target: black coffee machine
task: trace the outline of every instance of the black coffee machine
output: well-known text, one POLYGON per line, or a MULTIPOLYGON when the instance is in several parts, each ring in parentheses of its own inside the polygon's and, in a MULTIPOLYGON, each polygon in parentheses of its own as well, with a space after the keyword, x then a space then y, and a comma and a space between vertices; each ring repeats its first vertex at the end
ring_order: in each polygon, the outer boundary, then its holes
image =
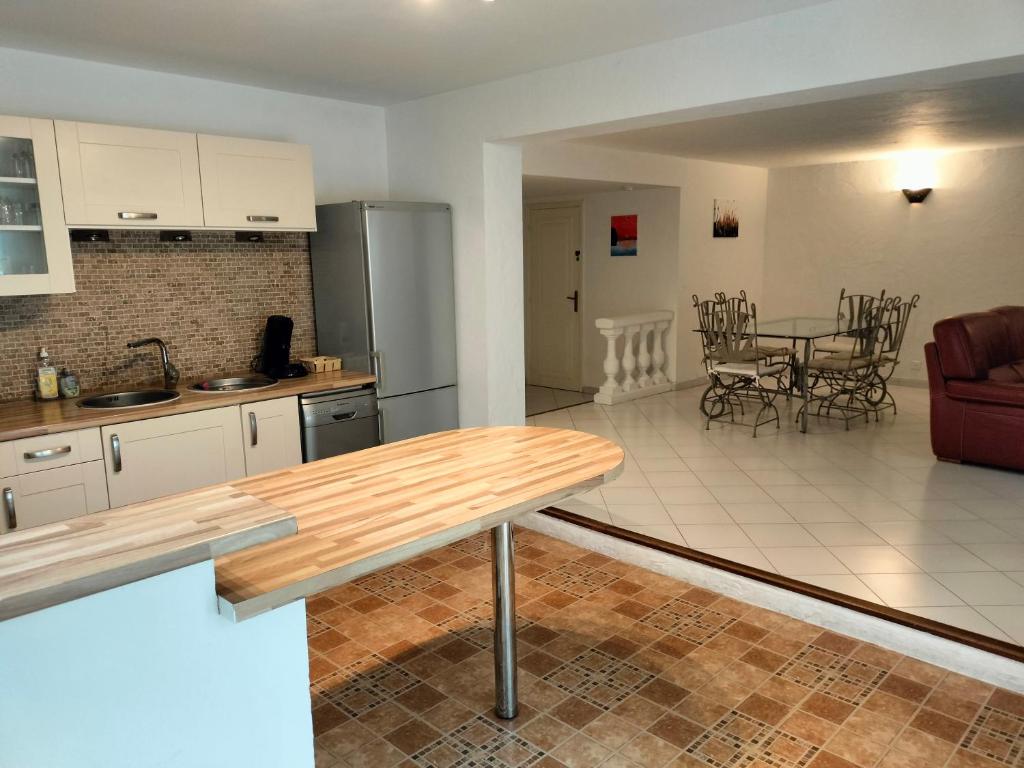
POLYGON ((290 363, 290 354, 291 338, 294 324, 290 317, 279 315, 273 315, 268 317, 264 333, 262 351, 253 361, 252 366, 254 370, 276 379, 295 378, 307 375, 306 369, 300 363, 290 363))

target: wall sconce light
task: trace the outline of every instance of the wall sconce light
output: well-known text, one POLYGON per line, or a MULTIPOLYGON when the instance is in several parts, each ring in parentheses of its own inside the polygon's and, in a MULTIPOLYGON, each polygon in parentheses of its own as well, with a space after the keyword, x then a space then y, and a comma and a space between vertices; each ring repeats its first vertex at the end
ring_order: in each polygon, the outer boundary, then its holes
POLYGON ((902 155, 897 159, 894 186, 902 191, 910 205, 922 203, 937 183, 936 154, 932 152, 911 152, 902 155))
POLYGON ((910 204, 917 204, 922 203, 932 190, 929 186, 924 188, 916 189, 911 189, 905 188, 901 190, 910 204))

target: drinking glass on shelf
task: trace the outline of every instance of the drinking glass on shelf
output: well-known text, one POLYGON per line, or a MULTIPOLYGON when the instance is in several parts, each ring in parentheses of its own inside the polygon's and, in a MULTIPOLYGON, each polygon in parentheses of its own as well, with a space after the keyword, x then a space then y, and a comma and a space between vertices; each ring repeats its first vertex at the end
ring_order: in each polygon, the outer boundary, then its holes
POLYGON ((13 155, 13 176, 21 178, 28 176, 26 164, 26 157, 24 152, 15 152, 13 155))
POLYGON ((13 204, 11 200, 3 196, 0 200, 0 225, 9 225, 13 224, 14 212, 13 204))
POLYGON ((14 201, 12 207, 12 224, 19 225, 23 225, 26 223, 25 218, 25 209, 24 204, 20 201, 14 201))
POLYGON ((29 203, 29 206, 25 213, 25 224, 32 225, 41 225, 41 212, 39 203, 35 202, 29 203))

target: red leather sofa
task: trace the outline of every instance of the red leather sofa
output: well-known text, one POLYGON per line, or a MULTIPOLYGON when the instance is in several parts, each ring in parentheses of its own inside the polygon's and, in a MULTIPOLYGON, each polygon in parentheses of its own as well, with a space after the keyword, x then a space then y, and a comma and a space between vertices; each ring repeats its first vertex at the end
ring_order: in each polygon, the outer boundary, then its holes
POLYGON ((925 345, 930 394, 931 438, 933 451, 938 458, 958 462, 968 462, 1024 471, 1024 306, 1003 306, 984 312, 967 314, 945 319, 933 325, 934 341, 925 345))

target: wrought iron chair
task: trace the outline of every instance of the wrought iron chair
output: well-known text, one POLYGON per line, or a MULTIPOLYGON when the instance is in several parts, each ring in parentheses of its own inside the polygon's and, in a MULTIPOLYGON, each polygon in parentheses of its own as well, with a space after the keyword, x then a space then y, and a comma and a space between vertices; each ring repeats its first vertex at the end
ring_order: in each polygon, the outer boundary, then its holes
POLYGON ((858 342, 858 330, 863 326, 866 313, 874 307, 885 303, 885 290, 877 297, 866 294, 847 294, 844 287, 840 293, 837 310, 837 334, 830 340, 823 340, 815 343, 815 354, 821 353, 832 354, 850 352, 858 342))
POLYGON ((750 311, 734 310, 725 302, 715 303, 707 318, 707 332, 710 346, 715 354, 709 357, 708 372, 710 384, 701 397, 701 412, 705 415, 705 428, 710 430, 710 422, 728 416, 731 422, 735 422, 735 407, 738 402, 742 412, 742 400, 747 399, 760 403, 760 408, 754 416, 753 436, 756 437, 758 428, 774 421, 779 429, 779 413, 773 402, 782 390, 781 378, 790 365, 786 363, 769 363, 758 345, 756 305, 750 304, 750 311), (765 387, 762 382, 775 379, 773 388, 765 387))
POLYGON ((836 352, 824 357, 816 357, 808 362, 809 374, 815 378, 808 401, 796 412, 798 421, 805 409, 817 403, 817 415, 843 419, 847 430, 851 420, 863 415, 867 422, 870 413, 874 411, 877 421, 877 409, 868 402, 868 395, 877 380, 878 370, 883 361, 880 344, 884 307, 875 303, 861 315, 858 329, 850 334, 853 342, 846 351, 836 352), (837 418, 832 416, 834 410, 840 414, 837 418))
MULTIPOLYGON (((741 289, 737 297, 728 297, 726 293, 720 291, 715 293, 715 300, 737 316, 741 313, 750 315, 750 307, 745 290, 741 289)), ((781 362, 776 358, 788 358, 792 360, 796 353, 795 349, 785 346, 762 344, 759 348, 760 353, 764 355, 765 359, 775 362, 781 362)))
POLYGON ((876 411, 892 408, 894 416, 897 412, 896 403, 887 386, 899 362, 899 356, 911 314, 918 304, 920 296, 916 293, 910 300, 904 301, 899 297, 894 297, 879 334, 878 351, 880 359, 876 374, 865 393, 865 401, 876 411))

